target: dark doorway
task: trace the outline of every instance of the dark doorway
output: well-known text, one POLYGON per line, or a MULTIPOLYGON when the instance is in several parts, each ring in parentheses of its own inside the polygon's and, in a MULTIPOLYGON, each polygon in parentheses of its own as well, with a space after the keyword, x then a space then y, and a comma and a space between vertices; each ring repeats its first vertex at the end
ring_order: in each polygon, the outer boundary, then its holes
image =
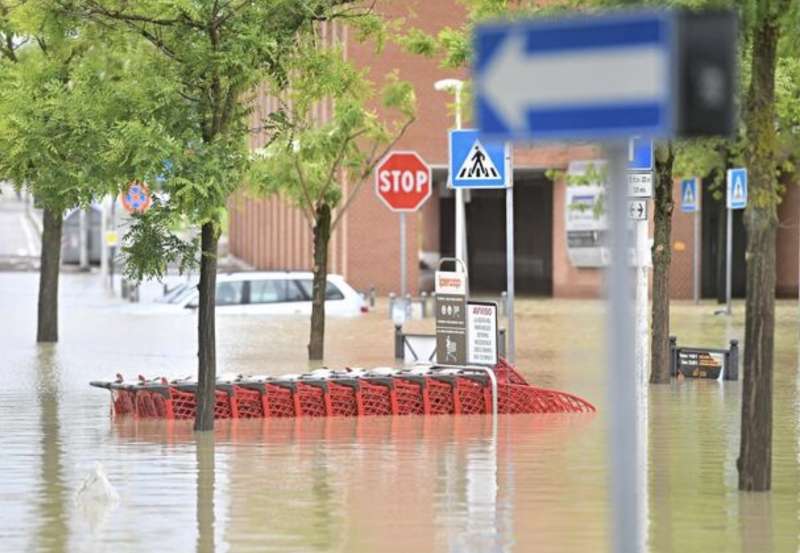
MULTIPOLYGON (((539 171, 515 170, 515 287, 518 294, 552 296, 552 256, 553 194, 552 183, 539 171)), ((468 242, 468 255, 471 293, 498 293, 506 289, 505 206, 505 192, 501 190, 472 190, 470 200, 466 207, 468 242)), ((454 252, 454 197, 450 195, 440 198, 440 246, 442 256, 452 256, 454 252)))
MULTIPOLYGON (((727 212, 725 205, 725 188, 722 184, 722 198, 714 199, 714 192, 710 189, 713 179, 703 179, 702 206, 701 294, 703 298, 716 298, 720 303, 725 301, 725 287, 727 212)), ((745 258, 746 236, 743 219, 743 210, 733 210, 733 227, 732 296, 736 298, 746 297, 746 271, 745 258)))

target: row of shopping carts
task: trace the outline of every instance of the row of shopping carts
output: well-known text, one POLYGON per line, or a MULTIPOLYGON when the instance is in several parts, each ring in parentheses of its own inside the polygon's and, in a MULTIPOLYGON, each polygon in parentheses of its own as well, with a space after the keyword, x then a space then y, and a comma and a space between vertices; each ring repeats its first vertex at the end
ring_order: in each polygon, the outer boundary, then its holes
MULTIPOLYGON (((219 419, 232 418, 352 416, 419 415, 464 415, 493 413, 493 390, 490 375, 485 372, 462 368, 431 366, 419 366, 411 369, 378 368, 370 370, 360 369, 329 370, 321 369, 304 374, 296 374, 273 377, 239 377, 217 380, 215 388, 215 417, 219 419)), ((112 413, 117 416, 132 416, 142 418, 194 419, 197 407, 198 382, 189 379, 170 380, 163 378, 147 379, 141 376, 135 382, 126 382, 120 374, 115 381, 91 382, 92 386, 110 390, 112 398, 112 413)), ((586 400, 564 392, 536 387, 529 384, 512 365, 502 359, 494 369, 497 386, 497 409, 500 414, 595 412, 594 406, 586 400)))

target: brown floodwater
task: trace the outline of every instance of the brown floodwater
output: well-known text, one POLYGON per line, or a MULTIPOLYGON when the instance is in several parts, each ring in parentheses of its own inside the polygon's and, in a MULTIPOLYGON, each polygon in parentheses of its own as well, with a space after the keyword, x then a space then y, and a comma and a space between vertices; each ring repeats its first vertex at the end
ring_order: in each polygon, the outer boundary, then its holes
MULTIPOLYGON (((400 552, 582 552, 607 550, 609 540, 608 461, 606 418, 607 386, 604 349, 605 311, 601 301, 523 300, 518 303, 518 366, 533 383, 576 393, 597 404, 597 415, 500 416, 495 440, 490 417, 381 417, 356 419, 227 421, 218 423, 213 438, 194 439, 190 423, 111 419, 107 393, 88 387, 89 380, 113 377, 114 373, 177 376, 194 374, 196 345, 193 313, 141 315, 108 298, 94 275, 63 275, 61 302, 61 342, 55 346, 35 346, 36 274, 0 273, 0 527, 0 551, 65 551, 400 552), (99 461, 120 497, 118 503, 90 508, 75 500, 76 490, 99 461)), ((647 471, 642 514, 647 550, 657 552, 730 551, 739 552, 797 551, 800 540, 800 442, 797 302, 778 302, 774 407, 773 491, 763 494, 743 494, 736 491, 741 382, 686 381, 650 388, 647 427, 647 471)), ((220 372, 275 374, 305 370, 306 319, 220 316, 217 323, 220 372)), ((355 320, 329 320, 326 353, 328 366, 393 365, 393 328, 383 304, 376 311, 355 320)), ((684 344, 719 346, 743 335, 743 305, 736 304, 733 319, 714 316, 715 303, 673 305, 673 331, 684 344)), ((410 330, 432 332, 431 320, 410 323, 410 330)))

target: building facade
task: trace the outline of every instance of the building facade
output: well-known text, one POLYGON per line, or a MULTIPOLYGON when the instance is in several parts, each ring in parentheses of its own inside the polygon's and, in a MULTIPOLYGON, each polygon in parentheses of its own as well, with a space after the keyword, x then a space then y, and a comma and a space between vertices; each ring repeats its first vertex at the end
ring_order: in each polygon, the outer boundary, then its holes
MULTIPOLYGON (((552 144, 543 146, 514 148, 516 290, 521 294, 561 297, 596 297, 602 294, 603 265, 592 255, 586 256, 581 237, 592 233, 575 233, 574 203, 587 195, 584 191, 570 190, 565 175, 576 162, 596 160, 603 154, 593 145, 552 144)), ((346 58, 368 71, 371 81, 381 83, 385 75, 394 71, 413 84, 417 98, 417 118, 395 147, 399 150, 416 150, 433 168, 435 189, 431 197, 418 212, 407 216, 407 261, 410 292, 415 293, 428 286, 435 258, 454 254, 454 198, 447 186, 448 130, 455 125, 451 94, 434 91, 434 82, 443 78, 467 78, 467 73, 442 69, 438 61, 410 54, 390 41, 378 56, 372 44, 359 43, 342 23, 323 24, 322 34, 327 43, 341 45, 346 58)), ((334 233, 330 245, 329 272, 342 274, 355 288, 365 291, 371 288, 382 294, 400 291, 400 228, 398 214, 388 210, 376 196, 372 182, 365 182, 334 233)), ((255 198, 243 193, 234 197, 229 204, 229 241, 231 253, 253 268, 264 270, 310 270, 312 265, 311 228, 301 212, 279 197, 255 198)), ((482 190, 469 193, 466 209, 471 289, 480 292, 498 292, 505 289, 505 201, 502 191, 482 190)), ((724 200, 704 182, 702 197, 700 289, 702 297, 711 298, 724 296, 725 215, 724 200)), ((781 297, 798 295, 800 207, 800 193, 795 185, 789 185, 779 210, 780 226, 777 239, 777 292, 781 297)), ((375 7, 387 17, 401 19, 405 28, 414 27, 433 34, 447 27, 458 27, 467 18, 463 6, 455 0, 394 2, 379 0, 375 7)), ((677 181, 673 189, 675 204, 673 216, 671 294, 676 300, 693 297, 694 215, 680 212, 680 187, 677 181)), ((734 213, 733 296, 745 295, 745 233, 741 210, 734 213)), ((253 116, 253 128, 277 106, 264 90, 257 91, 253 116)), ((318 117, 324 121, 331 112, 331 104, 318 105, 318 117)), ((252 135, 251 147, 262 147, 264 136, 252 135)), ((341 182, 346 193, 357 183, 341 182)))

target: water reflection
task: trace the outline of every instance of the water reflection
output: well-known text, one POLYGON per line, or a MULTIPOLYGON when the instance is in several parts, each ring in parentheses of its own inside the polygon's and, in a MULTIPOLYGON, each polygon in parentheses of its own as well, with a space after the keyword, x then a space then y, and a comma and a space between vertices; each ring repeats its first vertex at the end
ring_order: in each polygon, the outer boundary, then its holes
POLYGON ((215 503, 215 441, 213 432, 195 433, 197 468, 196 500, 197 518, 197 544, 196 549, 197 553, 213 553, 215 549, 215 515, 214 511, 215 503))
MULTIPOLYGON (((605 412, 608 381, 603 363, 604 309, 602 302, 521 300, 518 308, 519 357, 524 374, 538 384, 570 390, 597 403, 598 414, 587 417, 501 417, 495 442, 489 417, 378 417, 355 419, 227 421, 218 425, 213 442, 197 441, 190 423, 109 419, 107 396, 86 386, 87 380, 113 377, 113 373, 182 376, 191 373, 196 361, 193 316, 131 316, 115 309, 86 275, 63 275, 62 342, 55 348, 39 348, 32 341, 36 294, 35 277, 0 274, 0 304, 15 316, 0 318, 1 375, 4 385, 0 389, 0 551, 253 551, 440 552, 444 551, 593 552, 608 544, 608 457, 605 412), (96 461, 102 462, 122 499, 95 524, 72 506, 72 493, 96 461)), ((647 415, 648 549, 653 552, 796 551, 800 537, 800 385, 797 304, 778 301, 775 360, 773 489, 766 505, 736 491, 741 383, 689 382, 650 387, 647 415)), ((220 367, 239 373, 293 373, 304 368, 307 321, 221 316, 218 321, 220 367)), ((386 365, 392 352, 392 322, 380 311, 355 320, 330 322, 329 365, 386 365)), ((744 335, 743 310, 738 304, 731 320, 712 316, 714 305, 674 304, 672 324, 682 343, 717 346, 744 335)), ((415 321, 411 331, 432 332, 431 321, 415 321)))
POLYGON ((65 551, 69 536, 66 509, 68 499, 64 477, 61 429, 61 418, 59 410, 60 395, 60 369, 57 363, 55 345, 40 345, 36 363, 37 371, 36 391, 39 406, 40 456, 39 486, 36 495, 37 501, 37 530, 31 534, 36 539, 36 550, 58 553, 65 551))
MULTIPOLYGON (((226 487, 215 489, 230 498, 223 539, 232 551, 261 550, 426 551, 432 548, 448 551, 512 551, 514 519, 523 526, 541 516, 521 508, 513 467, 522 458, 541 463, 558 448, 570 449, 570 436, 578 436, 594 423, 592 417, 500 417, 497 442, 490 417, 403 417, 264 419, 220 422, 214 434, 215 441, 206 436, 197 439, 197 551, 211 551, 214 544, 214 454, 224 457, 228 476, 226 487)), ((117 439, 139 443, 168 443, 178 448, 192 443, 191 423, 177 422, 164 423, 127 419, 112 426, 117 439)), ((584 505, 594 504, 595 513, 602 512, 603 495, 589 494, 584 505)), ((535 481, 552 477, 536 470, 527 476, 535 481)))

